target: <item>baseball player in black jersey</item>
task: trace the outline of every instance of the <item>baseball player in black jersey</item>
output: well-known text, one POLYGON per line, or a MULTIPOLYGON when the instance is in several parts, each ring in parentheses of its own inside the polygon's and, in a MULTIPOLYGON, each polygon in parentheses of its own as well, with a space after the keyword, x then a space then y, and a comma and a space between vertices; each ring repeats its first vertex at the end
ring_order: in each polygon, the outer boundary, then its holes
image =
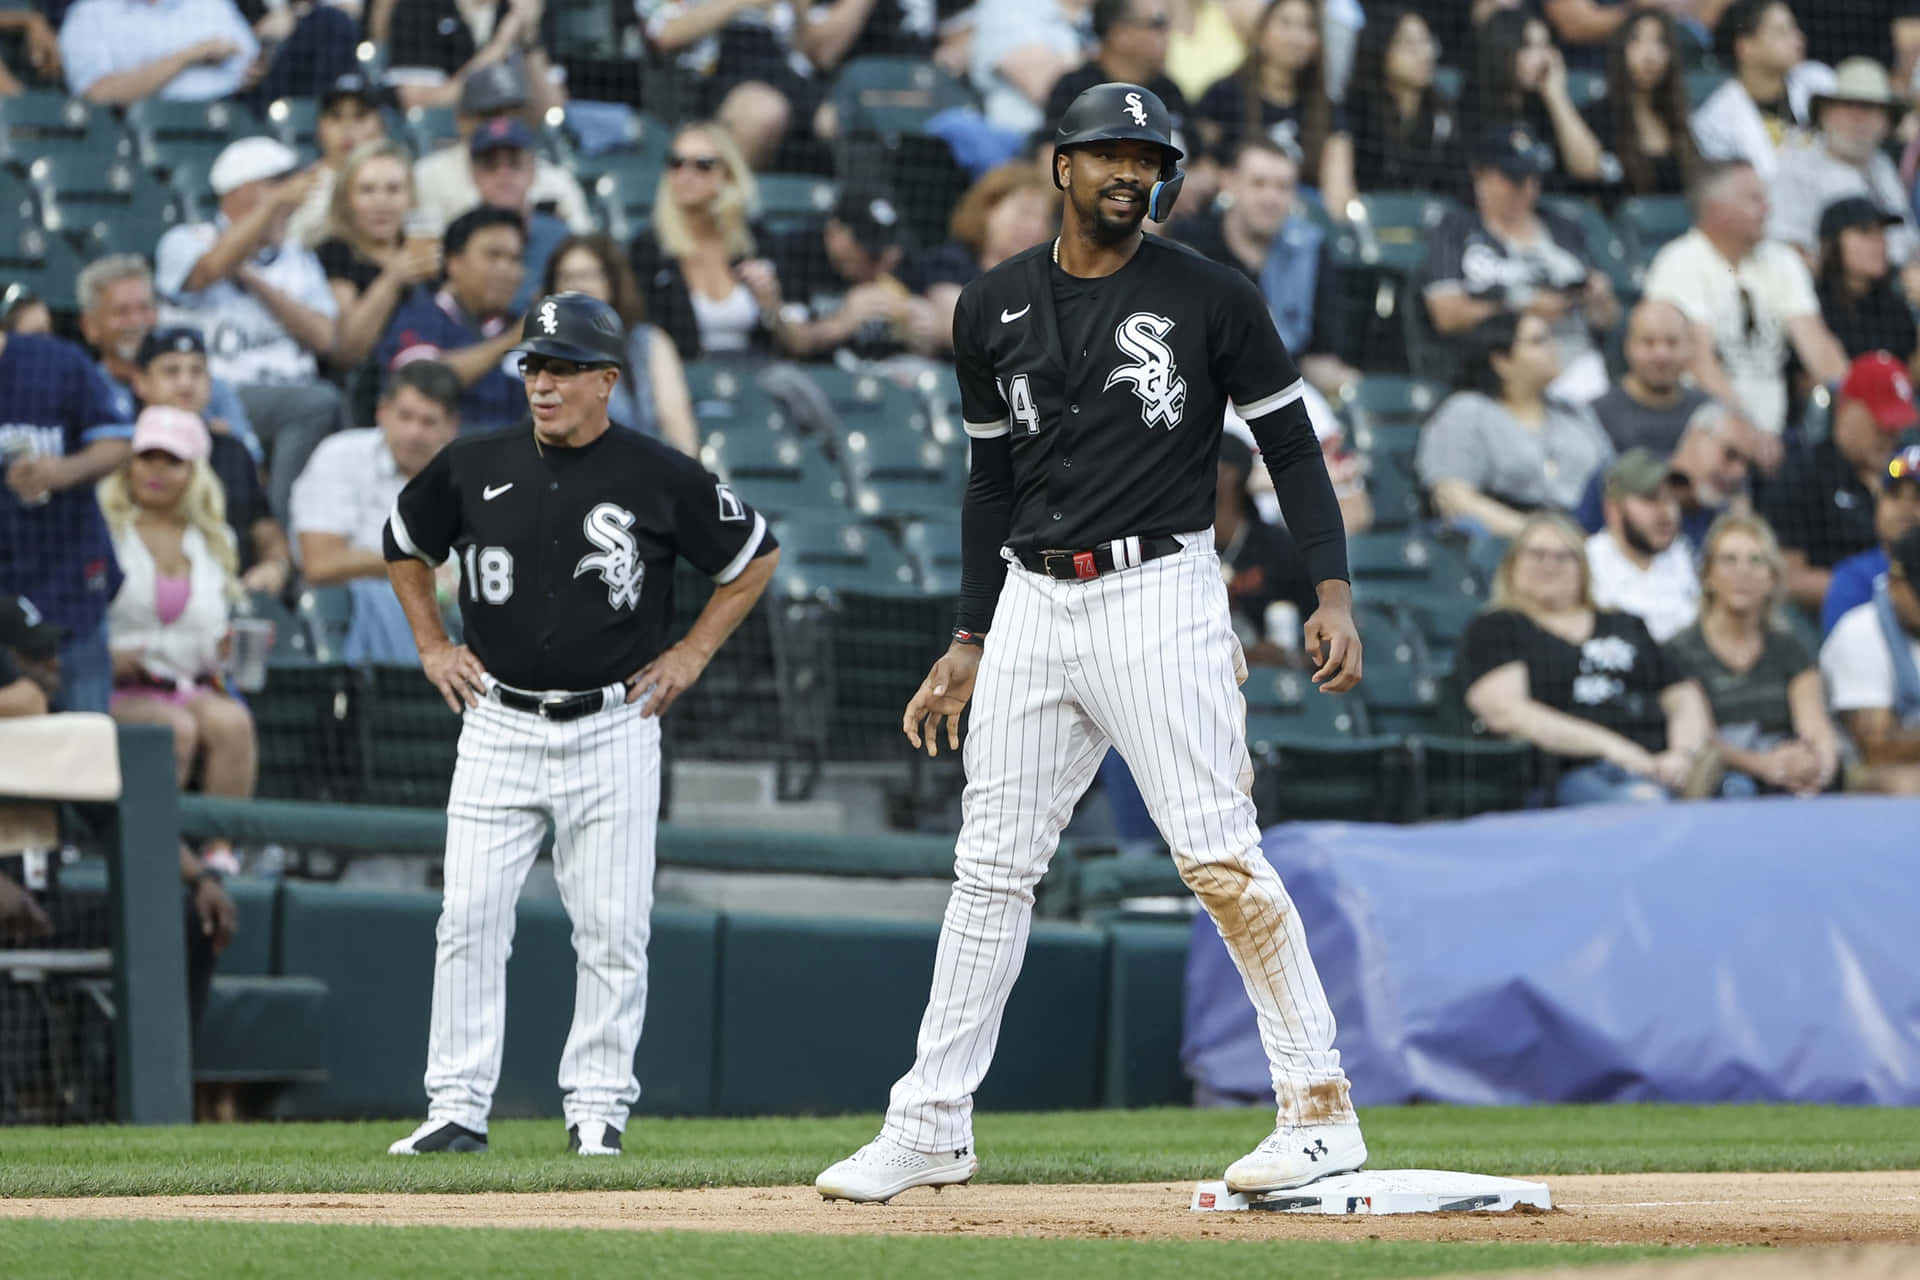
POLYGON ((1275 1131, 1225 1174, 1236 1191, 1273 1191, 1361 1167, 1367 1155, 1334 1044, 1334 1025, 1293 904, 1260 850, 1239 686, 1246 672, 1210 527, 1224 411, 1229 402, 1254 431, 1320 602, 1303 631, 1323 690, 1347 691, 1362 675, 1339 508, 1302 400, 1302 383, 1256 287, 1241 274, 1141 230, 1142 219, 1165 220, 1183 180, 1165 106, 1139 85, 1108 83, 1081 93, 1056 131, 1055 183, 1067 193, 1060 239, 1013 257, 969 285, 957 303, 953 339, 972 465, 962 518, 963 596, 952 644, 907 706, 902 727, 913 746, 936 751, 941 724, 955 749, 962 709, 973 699, 956 873, 913 1067, 895 1086, 881 1136, 815 1180, 825 1197, 878 1202, 914 1186, 962 1183, 973 1177, 972 1096, 987 1070, 1028 936, 1033 896, 1063 826, 1110 744, 1125 758, 1185 880, 1213 917, 1247 986, 1271 1064, 1279 1114, 1275 1131))
POLYGON ((426 675, 464 720, 449 800, 443 910, 439 920, 427 1071, 428 1119, 390 1152, 485 1151, 489 1109, 501 1066, 505 975, 517 896, 552 821, 556 885, 574 928, 577 969, 573 1023, 558 1069, 572 1151, 618 1156, 629 1111, 641 1092, 632 1070, 644 1012, 660 767, 660 718, 692 683, 765 589, 779 557, 763 518, 698 464, 665 445, 609 423, 607 405, 625 355, 624 328, 612 308, 582 293, 546 297, 528 313, 520 350, 531 422, 455 440, 404 487, 388 523, 384 544, 391 582, 411 624, 426 675), (712 576, 717 590, 685 638, 667 645, 675 557, 712 576), (435 604, 433 568, 450 556, 459 557, 466 644, 450 644, 435 604))

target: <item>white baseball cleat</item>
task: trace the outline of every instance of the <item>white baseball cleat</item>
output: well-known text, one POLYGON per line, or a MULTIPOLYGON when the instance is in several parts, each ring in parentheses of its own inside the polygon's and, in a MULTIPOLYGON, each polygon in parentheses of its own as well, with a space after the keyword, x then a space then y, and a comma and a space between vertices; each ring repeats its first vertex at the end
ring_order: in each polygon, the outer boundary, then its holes
POLYGON ((484 1133, 468 1129, 454 1122, 429 1119, 418 1127, 410 1135, 391 1144, 388 1150, 389 1155, 413 1155, 435 1153, 486 1153, 487 1139, 484 1133))
POLYGON ((1256 1194, 1296 1188, 1329 1176, 1360 1170, 1369 1156, 1357 1120, 1344 1123, 1301 1126, 1281 1124, 1251 1152, 1228 1167, 1224 1177, 1229 1190, 1236 1193, 1256 1194))
POLYGON ((569 1127, 569 1152, 585 1156, 622 1156, 622 1131, 608 1123, 597 1121, 585 1121, 569 1127))
POLYGON ((979 1164, 969 1148, 935 1155, 914 1151, 881 1136, 821 1173, 815 1180, 816 1190, 827 1200, 841 1199, 858 1202, 883 1202, 908 1189, 923 1186, 940 1187, 968 1183, 976 1173, 979 1164))

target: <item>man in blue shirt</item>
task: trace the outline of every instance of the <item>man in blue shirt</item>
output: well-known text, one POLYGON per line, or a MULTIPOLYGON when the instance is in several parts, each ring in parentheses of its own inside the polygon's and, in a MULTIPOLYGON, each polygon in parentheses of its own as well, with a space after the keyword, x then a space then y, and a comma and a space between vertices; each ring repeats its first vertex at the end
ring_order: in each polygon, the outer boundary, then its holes
POLYGON ((432 358, 452 367, 464 389, 459 414, 462 434, 494 429, 519 421, 526 413, 523 385, 504 368, 509 352, 520 341, 521 325, 509 309, 524 274, 525 226, 519 213, 483 205, 456 218, 444 232, 445 282, 436 293, 417 287, 396 309, 374 353, 378 365, 386 372, 417 359, 432 358))
MULTIPOLYGON (((1750 465, 1732 420, 1726 414, 1696 413, 1685 429, 1667 464, 1678 485, 1681 508, 1681 531, 1697 553, 1705 545, 1706 535, 1715 519, 1733 509, 1745 509, 1750 465)), ((1604 467, 1592 476, 1574 517, 1589 534, 1604 528, 1604 467)))
POLYGON ((0 487, 0 592, 31 597, 49 621, 67 633, 61 652, 60 710, 107 712, 111 696, 112 670, 106 624, 106 610, 120 584, 120 571, 92 486, 127 458, 133 426, 116 415, 106 380, 81 349, 57 338, 35 335, 0 335, 0 456, 5 458, 5 484, 0 487))
POLYGON ((1888 548, 1906 531, 1920 526, 1920 446, 1907 446, 1891 460, 1881 480, 1874 513, 1878 546, 1846 558, 1834 566, 1821 611, 1822 635, 1830 634, 1840 618, 1851 609, 1872 600, 1874 580, 1889 570, 1888 548))

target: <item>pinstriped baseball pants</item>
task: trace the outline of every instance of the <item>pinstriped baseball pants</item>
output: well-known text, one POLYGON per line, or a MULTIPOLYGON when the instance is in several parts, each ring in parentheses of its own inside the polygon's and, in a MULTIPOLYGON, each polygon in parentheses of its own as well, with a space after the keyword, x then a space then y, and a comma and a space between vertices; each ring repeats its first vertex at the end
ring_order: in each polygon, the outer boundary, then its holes
POLYGON ((1247 986, 1269 1061, 1281 1119, 1292 1123, 1352 1118, 1334 1037, 1334 1022, 1291 899, 1260 851, 1240 686, 1246 672, 1210 530, 1182 537, 1181 552, 1090 581, 1060 581, 1011 565, 979 670, 964 757, 967 775, 954 888, 945 913, 915 1064, 894 1086, 883 1133, 909 1148, 935 1153, 971 1147, 972 1098, 993 1057, 1006 1002, 1019 973, 1030 929, 1033 893, 1057 846, 1060 832, 1111 743, 1128 763, 1184 880, 1211 914, 1247 986))
POLYGON ((577 958, 573 1020, 558 1072, 567 1125, 598 1119, 622 1130, 641 1091, 632 1069, 644 1017, 660 779, 660 721, 642 716, 643 702, 560 723, 502 706, 490 697, 465 712, 449 800, 443 907, 438 926, 426 1085, 430 1116, 484 1133, 502 1062, 506 971, 514 931, 516 902, 551 818, 555 833, 554 870, 577 958))

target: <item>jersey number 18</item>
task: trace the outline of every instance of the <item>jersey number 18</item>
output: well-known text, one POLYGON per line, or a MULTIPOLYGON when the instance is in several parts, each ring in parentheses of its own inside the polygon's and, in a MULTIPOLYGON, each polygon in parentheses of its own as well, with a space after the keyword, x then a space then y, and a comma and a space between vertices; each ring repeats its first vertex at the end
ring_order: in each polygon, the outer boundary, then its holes
POLYGON ((498 546, 476 547, 470 544, 464 551, 464 566, 470 597, 473 601, 499 605, 509 600, 513 592, 513 557, 507 549, 498 546))

